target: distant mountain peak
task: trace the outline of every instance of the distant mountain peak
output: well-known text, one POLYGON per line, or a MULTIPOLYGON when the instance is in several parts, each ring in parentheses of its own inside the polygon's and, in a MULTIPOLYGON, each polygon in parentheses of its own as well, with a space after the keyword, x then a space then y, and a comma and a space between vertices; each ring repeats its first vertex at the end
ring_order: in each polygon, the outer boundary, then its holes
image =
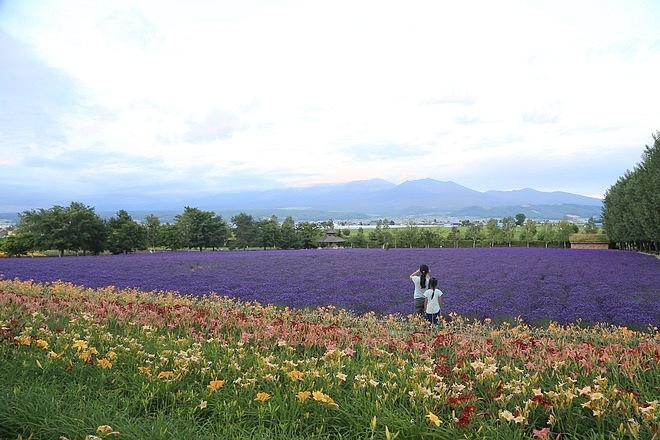
POLYGON ((213 211, 227 218, 242 212, 264 215, 291 216, 308 220, 383 218, 395 219, 444 218, 482 219, 499 218, 524 213, 528 218, 537 219, 557 220, 570 216, 599 218, 602 213, 602 200, 561 191, 545 192, 529 188, 506 191, 492 190, 482 192, 471 189, 452 181, 444 181, 431 178, 423 178, 396 184, 383 179, 369 179, 307 187, 281 188, 261 191, 219 192, 211 195, 180 197, 156 201, 146 200, 142 205, 118 206, 105 205, 97 208, 101 211, 111 211, 121 209, 157 212, 182 210, 184 205, 213 211))
POLYGON ((293 206, 303 206, 310 210, 325 212, 333 212, 335 218, 342 213, 359 213, 374 217, 402 217, 411 218, 421 215, 451 216, 469 208, 470 213, 481 212, 485 215, 504 209, 510 216, 521 212, 540 213, 552 211, 553 218, 578 212, 598 213, 602 204, 601 200, 573 194, 558 192, 542 192, 530 188, 508 191, 492 191, 481 192, 465 187, 452 181, 443 181, 430 178, 422 178, 397 184, 381 179, 357 180, 341 184, 321 185, 304 188, 281 189, 259 192, 242 193, 226 194, 220 193, 212 197, 197 200, 198 203, 218 211, 228 210, 237 211, 280 209, 293 206), (572 205, 570 209, 556 208, 561 205, 572 205), (543 209, 535 209, 539 205, 547 206, 543 209))

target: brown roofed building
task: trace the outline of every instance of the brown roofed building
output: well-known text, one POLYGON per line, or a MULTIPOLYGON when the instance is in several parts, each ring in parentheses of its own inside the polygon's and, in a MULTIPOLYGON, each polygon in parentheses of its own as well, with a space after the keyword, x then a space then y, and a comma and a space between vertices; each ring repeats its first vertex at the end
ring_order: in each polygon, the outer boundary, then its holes
POLYGON ((593 233, 591 234, 584 233, 580 234, 571 234, 569 237, 570 247, 574 249, 609 249, 609 240, 606 234, 599 234, 593 233))
POLYGON ((339 236, 337 232, 333 229, 326 229, 324 236, 318 242, 319 248, 343 248, 345 240, 339 236))

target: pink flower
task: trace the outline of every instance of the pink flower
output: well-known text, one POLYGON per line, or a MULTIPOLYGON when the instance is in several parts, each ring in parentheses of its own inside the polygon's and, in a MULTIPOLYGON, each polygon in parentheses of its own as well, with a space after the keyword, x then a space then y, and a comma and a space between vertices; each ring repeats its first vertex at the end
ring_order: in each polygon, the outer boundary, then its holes
POLYGON ((544 429, 538 430, 534 429, 533 431, 533 435, 535 438, 544 439, 549 439, 550 429, 549 427, 545 427, 544 429))
POLYGON ((342 355, 343 354, 347 356, 352 356, 355 352, 356 351, 349 347, 347 347, 342 351, 342 355))

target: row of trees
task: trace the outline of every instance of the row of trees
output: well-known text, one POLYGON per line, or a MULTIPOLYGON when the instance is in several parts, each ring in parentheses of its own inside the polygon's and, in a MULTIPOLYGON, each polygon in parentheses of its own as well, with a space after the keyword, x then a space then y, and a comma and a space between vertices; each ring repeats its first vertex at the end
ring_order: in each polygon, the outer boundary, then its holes
POLYGON ((174 250, 181 249, 216 249, 224 247, 244 249, 250 247, 277 248, 285 249, 315 247, 323 229, 324 223, 295 223, 290 216, 281 224, 273 217, 256 221, 250 215, 242 213, 232 217, 230 226, 221 216, 211 211, 204 211, 197 208, 185 207, 183 213, 176 216, 174 222, 162 224, 157 216, 150 214, 141 222, 136 221, 123 209, 106 221, 96 214, 94 208, 73 201, 68 207, 56 206, 49 209, 29 210, 19 215, 20 221, 15 231, 0 240, 0 250, 10 255, 22 255, 32 251, 57 250, 60 255, 67 253, 97 254, 107 251, 116 254, 159 248, 174 250))
MULTIPOLYGON (((490 218, 487 222, 477 222, 465 221, 448 229, 443 227, 433 228, 409 225, 404 228, 392 229, 386 220, 377 224, 375 230, 369 232, 365 238, 362 230, 357 231, 357 236, 354 240, 350 230, 341 231, 354 247, 366 247, 361 245, 365 242, 385 247, 462 247, 467 246, 476 247, 506 245, 542 246, 547 247, 554 246, 567 247, 570 235, 579 231, 579 227, 567 220, 556 222, 545 221, 539 222, 532 219, 525 219, 524 214, 518 214, 516 218, 508 216, 500 220, 490 218)), ((594 233, 598 231, 595 221, 592 217, 583 228, 584 233, 594 233)))
POLYGON ((642 160, 632 171, 628 170, 605 194, 603 213, 604 228, 610 239, 622 248, 639 250, 647 252, 659 252, 658 239, 660 235, 660 130, 653 135, 654 142, 652 146, 646 146, 642 156, 642 160))
MULTIPOLYGON (((291 216, 280 222, 275 216, 257 220, 244 212, 232 217, 230 223, 211 211, 204 211, 197 208, 185 207, 183 212, 175 217, 173 223, 161 223, 157 216, 150 214, 141 222, 136 221, 123 209, 107 221, 98 216, 93 208, 73 201, 69 207, 56 206, 46 209, 26 211, 20 215, 20 222, 15 232, 0 240, 0 250, 10 255, 22 255, 32 251, 57 250, 60 255, 67 253, 98 254, 102 252, 127 253, 149 249, 243 249, 250 248, 295 249, 316 247, 325 230, 334 228, 334 221, 295 223, 291 216)), ((578 231, 578 227, 566 220, 558 222, 537 222, 519 214, 502 220, 491 219, 486 222, 465 222, 452 228, 436 227, 422 227, 410 224, 402 228, 392 228, 393 223, 385 219, 377 222, 375 228, 341 229, 337 231, 348 247, 441 247, 515 245, 567 246, 569 235, 578 231)), ((584 228, 584 232, 597 232, 595 221, 591 219, 584 228)))

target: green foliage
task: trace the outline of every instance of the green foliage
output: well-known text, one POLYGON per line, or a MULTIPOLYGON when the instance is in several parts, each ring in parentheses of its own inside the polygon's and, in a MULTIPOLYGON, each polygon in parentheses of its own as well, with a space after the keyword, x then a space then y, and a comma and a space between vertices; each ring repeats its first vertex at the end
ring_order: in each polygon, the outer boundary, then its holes
POLYGON ((19 215, 20 221, 18 228, 18 232, 30 233, 34 238, 34 248, 38 250, 57 249, 62 256, 65 251, 99 253, 104 249, 107 232, 105 222, 95 213, 93 208, 77 202, 72 202, 69 207, 55 206, 47 210, 43 209, 26 211, 19 215))
POLYGON ((563 247, 567 247, 569 243, 569 238, 571 234, 579 232, 577 226, 571 223, 567 220, 561 220, 558 225, 556 232, 557 240, 561 243, 563 247))
POLYGON ((180 236, 180 244, 189 249, 197 248, 201 251, 205 248, 219 248, 226 244, 229 234, 229 229, 227 224, 222 218, 211 211, 203 211, 199 209, 185 206, 183 213, 175 217, 176 230, 180 236))
POLYGON ((147 245, 152 249, 160 245, 159 234, 160 225, 161 225, 159 218, 153 214, 148 214, 145 219, 145 224, 147 237, 147 245))
POLYGON ((322 233, 321 227, 317 223, 302 222, 296 225, 295 229, 301 246, 306 249, 317 247, 318 239, 321 237, 322 233))
POLYGON ((537 233, 537 222, 531 219, 527 219, 522 226, 522 230, 520 236, 521 240, 525 241, 528 247, 533 240, 537 233))
POLYGON ((107 223, 108 229, 107 246, 108 250, 114 254, 126 253, 130 253, 140 249, 145 249, 147 245, 147 231, 146 227, 141 225, 132 219, 132 218, 125 210, 119 210, 117 215, 109 219, 107 223))
POLYGON ((233 233, 234 239, 233 246, 238 249, 246 249, 249 247, 254 245, 257 232, 255 221, 252 216, 242 212, 230 219, 233 224, 233 233))
POLYGON ((496 219, 491 218, 487 221, 486 226, 487 235, 490 241, 491 248, 492 247, 501 240, 503 234, 500 228, 496 219))
POLYGON ((260 220, 257 224, 257 242, 264 250, 268 248, 275 248, 280 242, 280 227, 276 216, 273 215, 269 218, 260 220))
POLYGON ((628 171, 605 193, 603 212, 604 229, 611 240, 623 248, 655 252, 659 252, 658 241, 660 233, 660 131, 653 135, 654 142, 653 146, 646 146, 642 156, 642 162, 637 165, 633 171, 628 171))
POLYGON ((29 251, 33 249, 34 245, 34 237, 32 233, 20 233, 9 235, 0 239, 0 250, 10 256, 16 256, 27 255, 29 251))
POLYGON ((512 216, 508 216, 502 219, 502 234, 503 238, 508 245, 511 246, 511 244, 514 239, 516 228, 516 221, 512 216))
POLYGON ((481 241, 484 237, 482 224, 478 223, 472 223, 467 226, 466 234, 465 232, 465 238, 472 241, 472 247, 476 247, 477 242, 481 241))
POLYGON ((279 239, 278 243, 278 247, 282 249, 296 249, 301 247, 299 238, 296 233, 296 229, 294 220, 291 216, 287 216, 283 222, 280 228, 278 237, 279 239))
POLYGON ((597 233, 599 228, 596 225, 595 219, 592 217, 590 217, 585 225, 584 224, 583 232, 587 234, 593 234, 597 233))

